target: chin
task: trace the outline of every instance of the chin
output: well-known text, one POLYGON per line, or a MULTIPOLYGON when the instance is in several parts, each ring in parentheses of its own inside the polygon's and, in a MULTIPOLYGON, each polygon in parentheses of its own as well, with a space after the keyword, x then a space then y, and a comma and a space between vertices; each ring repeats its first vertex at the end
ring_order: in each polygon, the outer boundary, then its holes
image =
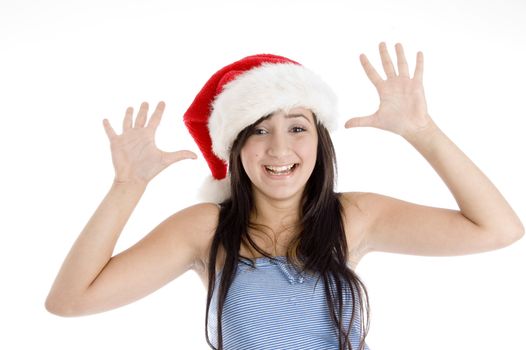
POLYGON ((303 192, 304 188, 299 189, 297 190, 293 190, 289 188, 284 188, 281 190, 278 189, 272 190, 255 189, 254 195, 264 198, 272 200, 280 201, 291 200, 295 198, 301 199, 303 192))

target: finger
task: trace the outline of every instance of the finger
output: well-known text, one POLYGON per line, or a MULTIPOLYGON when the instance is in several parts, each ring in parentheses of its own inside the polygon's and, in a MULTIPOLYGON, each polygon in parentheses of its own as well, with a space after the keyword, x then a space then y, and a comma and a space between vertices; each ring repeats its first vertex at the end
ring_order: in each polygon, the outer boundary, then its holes
POLYGON ((134 128, 140 128, 144 127, 146 120, 148 110, 148 106, 149 107, 147 102, 143 102, 141 105, 135 121, 134 128))
POLYGON ((103 125, 106 133, 110 141, 115 137, 117 136, 115 132, 111 126, 108 120, 106 119, 103 120, 103 125))
POLYGON ((181 150, 183 151, 169 152, 163 152, 163 160, 165 164, 169 165, 178 161, 180 161, 186 159, 197 159, 197 155, 193 152, 186 150, 181 150))
POLYGON ((383 80, 372 65, 364 54, 360 54, 360 61, 366 74, 370 80, 375 86, 383 80))
POLYGON ((374 122, 373 115, 368 116, 360 117, 355 117, 348 120, 345 124, 345 128, 362 127, 369 127, 373 126, 374 122))
POLYGON ((409 78, 408 65, 405 56, 404 52, 403 47, 399 42, 395 45, 397 57, 397 61, 399 76, 405 77, 409 78))
POLYGON ((123 122, 123 131, 125 131, 131 128, 132 126, 132 125, 133 107, 128 107, 126 111, 125 116, 123 122))
POLYGON ((148 123, 147 127, 152 129, 155 130, 158 126, 161 120, 161 118, 165 108, 165 104, 163 101, 159 102, 157 106, 148 123))
POLYGON ((423 80, 423 71, 424 59, 423 54, 420 50, 417 54, 416 65, 414 74, 414 78, 420 81, 421 83, 423 80))
POLYGON ((396 76, 396 73, 392 62, 389 55, 385 42, 381 42, 379 46, 379 49, 382 63, 385 73, 388 78, 396 76))

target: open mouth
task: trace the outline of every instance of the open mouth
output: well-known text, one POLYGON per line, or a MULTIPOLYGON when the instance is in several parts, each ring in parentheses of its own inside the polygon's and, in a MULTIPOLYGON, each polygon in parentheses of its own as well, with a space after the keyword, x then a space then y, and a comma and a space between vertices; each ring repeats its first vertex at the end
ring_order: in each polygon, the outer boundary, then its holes
POLYGON ((293 164, 281 166, 264 166, 267 172, 272 175, 287 175, 292 173, 297 166, 298 164, 295 163, 293 164))

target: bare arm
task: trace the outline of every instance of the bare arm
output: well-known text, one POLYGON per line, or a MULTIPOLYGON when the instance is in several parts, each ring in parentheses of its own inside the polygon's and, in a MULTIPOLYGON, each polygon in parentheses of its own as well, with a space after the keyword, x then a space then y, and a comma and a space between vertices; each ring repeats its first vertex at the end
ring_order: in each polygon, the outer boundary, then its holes
POLYGON ((119 236, 145 190, 145 185, 139 184, 124 184, 114 183, 111 188, 82 231, 69 252, 56 278, 46 301, 46 308, 53 313, 68 314, 73 307, 70 305, 83 295, 104 268, 110 259, 119 236))
POLYGON ((396 133, 408 141, 432 166, 448 187, 457 202, 460 210, 455 210, 419 205, 372 193, 345 194, 362 211, 365 222, 362 237, 364 245, 368 251, 382 251, 423 255, 458 255, 492 250, 509 245, 523 236, 524 228, 519 218, 498 190, 484 174, 438 127, 431 119, 427 112, 422 83, 423 57, 419 52, 414 78, 409 78, 407 65, 401 45, 397 46, 398 65, 399 75, 397 75, 384 45, 380 45, 380 52, 387 79, 383 80, 364 56, 360 58, 367 74, 380 93, 381 102, 379 110, 373 115, 349 120, 346 126, 373 126, 396 133))
MULTIPOLYGON (((165 105, 160 103, 153 114, 149 124, 145 127, 148 105, 143 102, 135 123, 132 127, 132 108, 127 109, 123 124, 123 133, 117 136, 109 124, 105 119, 104 125, 111 143, 112 157, 116 173, 114 181, 109 191, 75 242, 65 260, 53 284, 46 301, 46 308, 51 312, 62 315, 76 315, 99 311, 120 305, 134 298, 114 300, 109 303, 101 299, 117 293, 116 286, 125 290, 125 283, 108 288, 104 287, 98 282, 101 276, 105 276, 108 267, 116 265, 113 261, 126 260, 123 266, 132 262, 137 264, 150 258, 154 252, 150 250, 147 254, 136 254, 130 259, 115 259, 111 257, 118 238, 151 179, 170 164, 182 159, 196 157, 192 152, 184 151, 169 153, 158 150, 154 142, 154 135, 165 105), (100 299, 95 302, 96 288, 100 299)), ((191 267, 196 255, 196 248, 192 234, 183 235, 177 228, 190 228, 180 224, 173 227, 162 225, 156 232, 168 231, 172 229, 174 240, 179 242, 175 252, 180 254, 178 260, 170 263, 183 267, 180 272, 191 267)), ((154 235, 159 242, 167 233, 154 235)), ((130 273, 123 278, 131 280, 132 274, 130 273)), ((158 287, 161 281, 157 279, 154 285, 158 287)), ((141 293, 137 292, 133 295, 137 297, 141 293)), ((116 273, 111 278, 118 278, 116 273)), ((127 256, 133 255, 120 253, 127 256)))

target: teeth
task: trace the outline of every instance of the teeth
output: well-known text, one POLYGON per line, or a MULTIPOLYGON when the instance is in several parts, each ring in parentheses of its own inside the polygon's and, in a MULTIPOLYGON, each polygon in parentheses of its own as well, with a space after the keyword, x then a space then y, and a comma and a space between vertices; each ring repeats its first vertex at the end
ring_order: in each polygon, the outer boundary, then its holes
POLYGON ((280 166, 265 166, 266 169, 270 172, 274 174, 283 174, 287 173, 291 171, 295 164, 290 164, 292 165, 280 166))
POLYGON ((281 172, 290 170, 295 165, 293 164, 285 166, 266 166, 266 168, 272 171, 277 172, 281 172))

